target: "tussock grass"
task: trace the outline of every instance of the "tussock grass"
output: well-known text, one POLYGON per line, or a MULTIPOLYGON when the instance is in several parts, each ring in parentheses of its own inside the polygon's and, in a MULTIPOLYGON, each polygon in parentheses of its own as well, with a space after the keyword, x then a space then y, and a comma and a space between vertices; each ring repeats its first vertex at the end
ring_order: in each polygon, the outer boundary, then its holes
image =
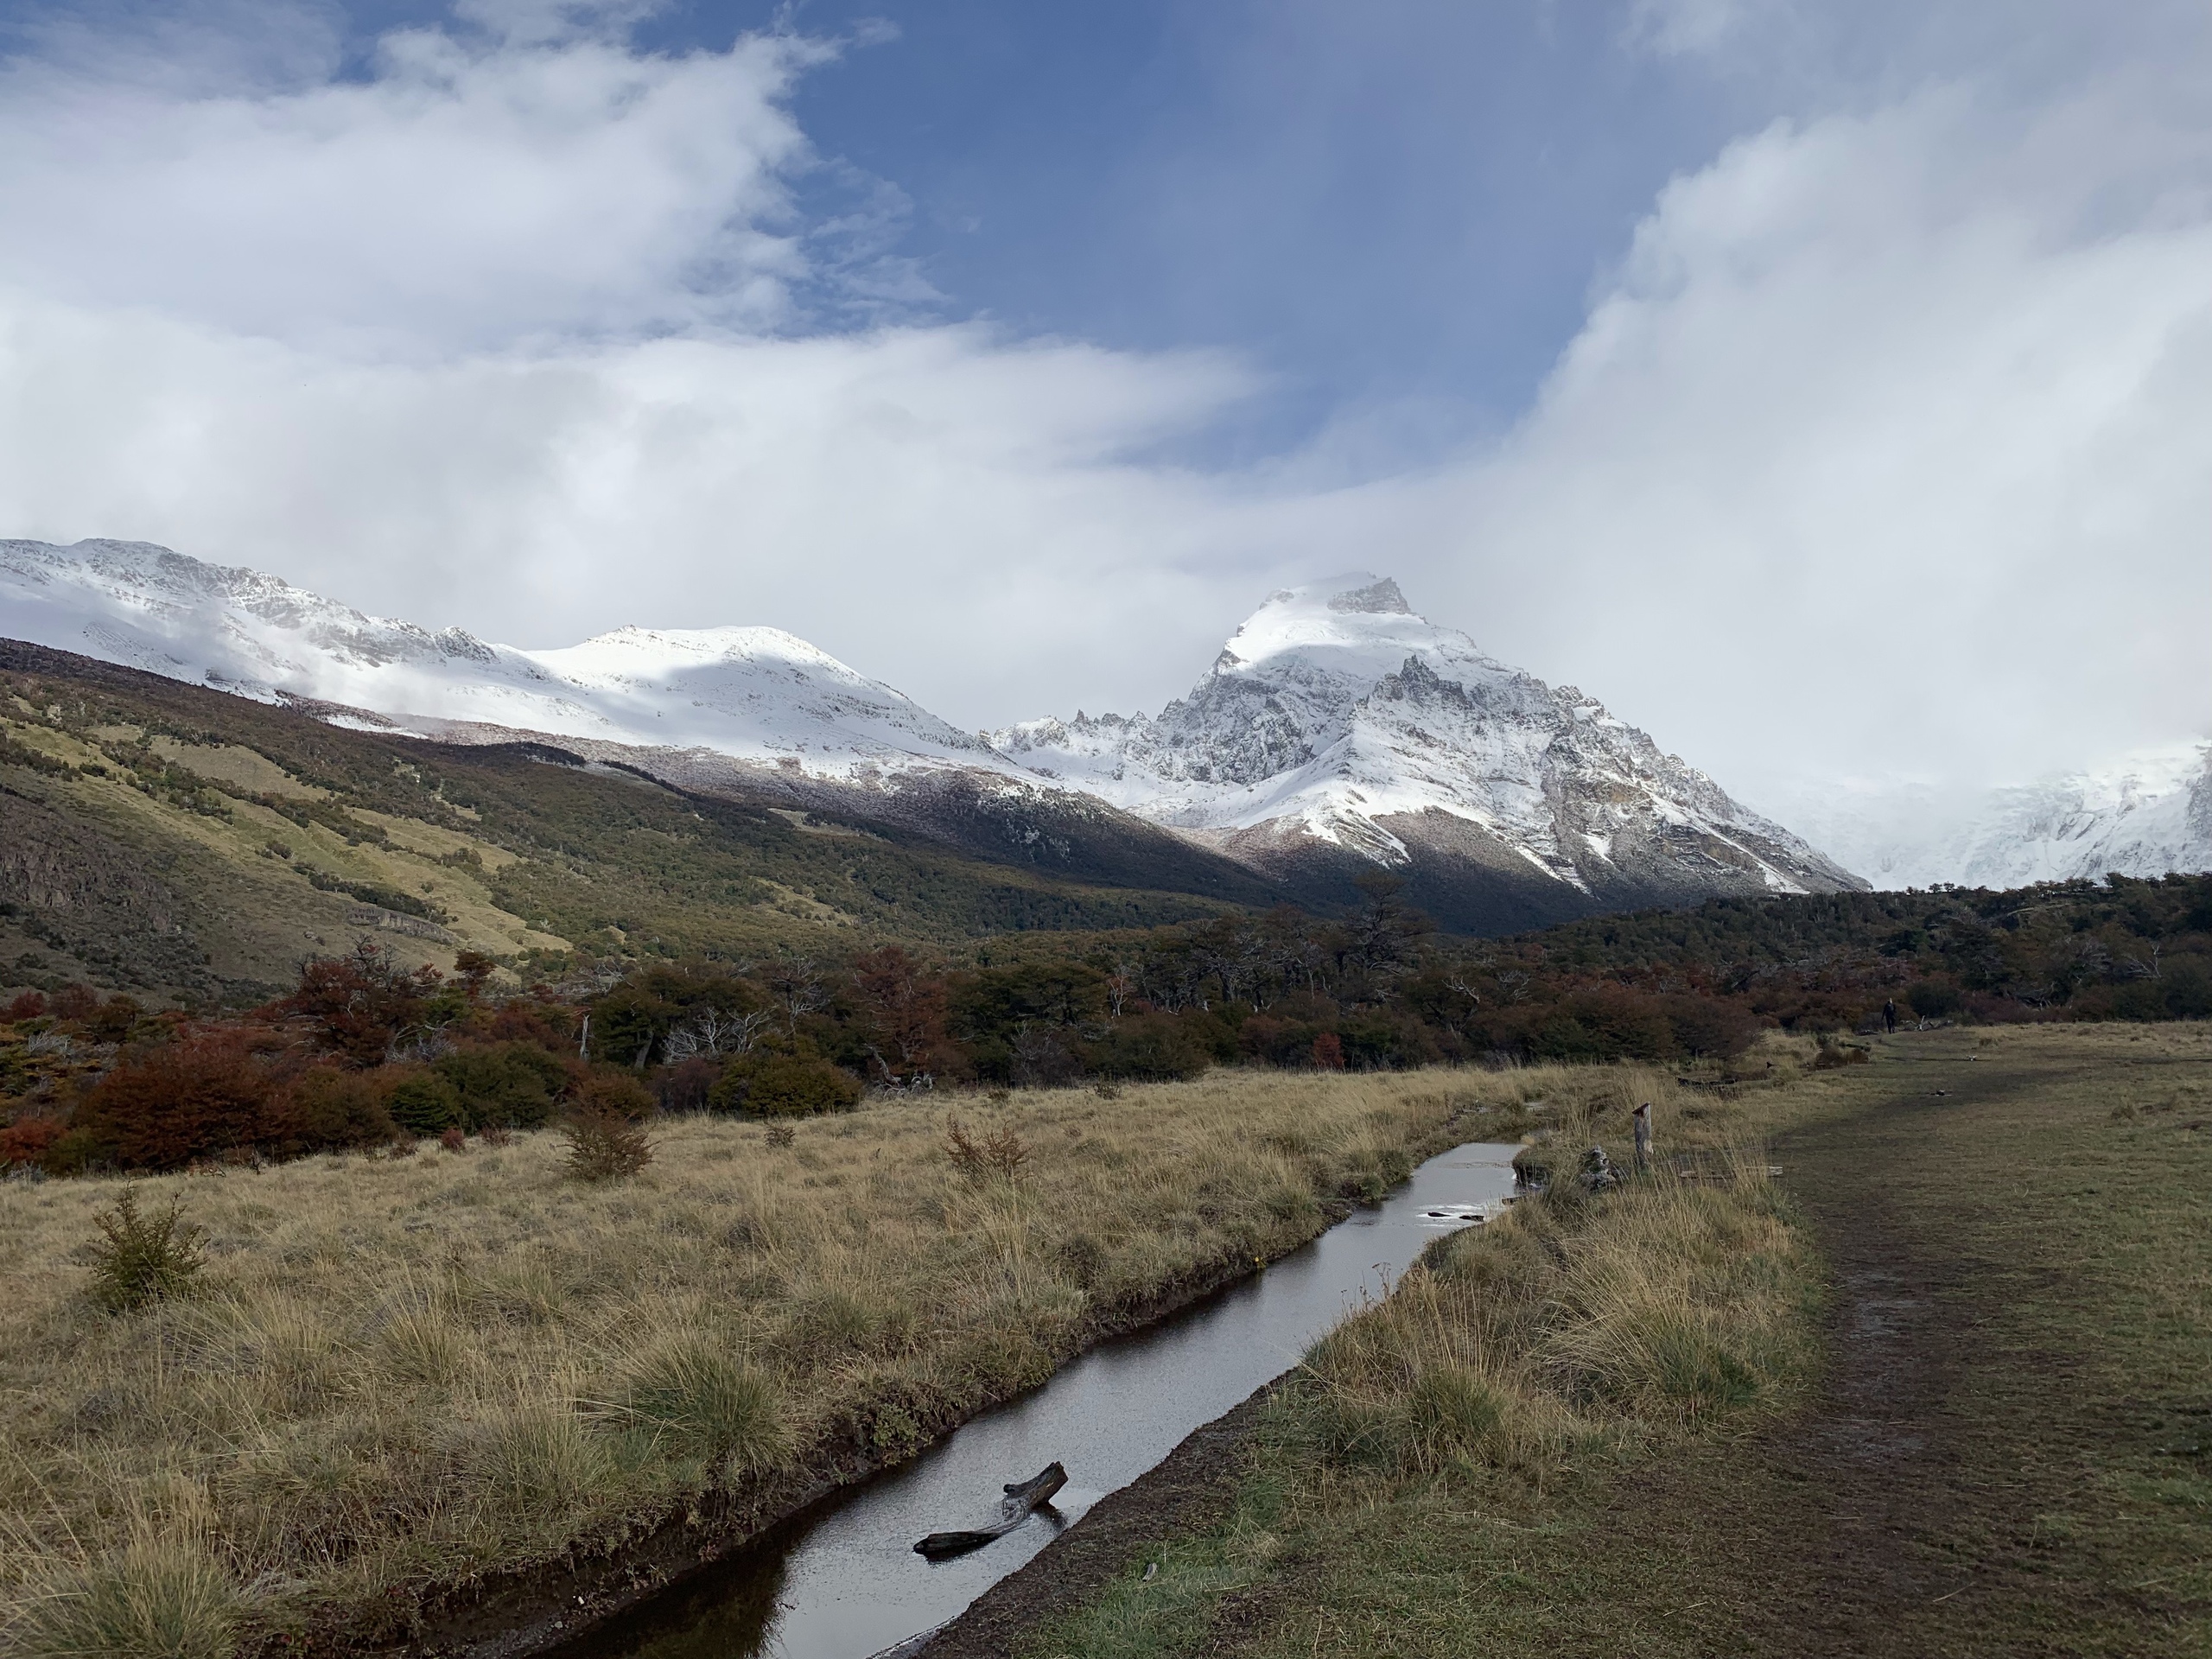
POLYGON ((0 1626, 10 1650, 65 1659, 225 1659, 232 1650, 241 1599, 238 1586, 218 1558, 196 1538, 145 1535, 80 1565, 43 1562, 8 1624, 0 1626))
POLYGON ((1766 1176, 1764 1156, 1725 1160, 1719 1173, 1689 1182, 1665 1169, 1592 1200, 1562 1185, 1482 1229, 1455 1235, 1409 1271, 1389 1298, 1349 1321, 1319 1344, 1278 1412, 1278 1431, 1339 1467, 1415 1476, 1510 1472, 1541 1485, 1572 1452, 1694 1430, 1725 1414, 1791 1399, 1815 1367, 1812 1266, 1766 1176))
POLYGON ((1190 1083, 960 1100, 970 1134, 1026 1148, 1010 1170, 973 1179, 947 1154, 947 1108, 887 1103, 796 1126, 779 1146, 758 1126, 705 1118, 661 1124, 653 1163, 621 1183, 571 1180, 556 1130, 454 1158, 318 1157, 280 1166, 145 1180, 144 1205, 204 1231, 195 1296, 112 1313, 94 1301, 85 1255, 119 1188, 102 1180, 0 1185, 0 1246, 12 1283, 0 1306, 1 1618, 20 1652, 202 1652, 196 1637, 145 1635, 170 1613, 195 1630, 341 1628, 358 1638, 392 1633, 427 1588, 647 1526, 714 1488, 751 1489, 850 1454, 903 1457, 986 1401, 1039 1381, 1094 1337, 1312 1236, 1335 1201, 1382 1190, 1421 1156, 1460 1140, 1512 1137, 1531 1088, 1557 1100, 1570 1074, 1440 1072, 1352 1077, 1218 1072, 1190 1083), (73 1631, 127 1604, 155 1622, 111 1649, 68 1646, 73 1631), (133 1532, 141 1514, 197 1519, 133 1532))

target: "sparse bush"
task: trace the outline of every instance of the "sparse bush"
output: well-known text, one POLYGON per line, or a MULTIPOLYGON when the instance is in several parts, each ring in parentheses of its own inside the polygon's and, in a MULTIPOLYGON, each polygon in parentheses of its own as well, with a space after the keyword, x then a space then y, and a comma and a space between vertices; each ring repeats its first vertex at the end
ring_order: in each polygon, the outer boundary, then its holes
POLYGON ((447 1128, 438 1138, 442 1150, 457 1155, 465 1153, 467 1148, 467 1135, 465 1131, 457 1125, 447 1128))
POLYGON ((653 1146, 642 1124, 652 1110, 652 1098, 640 1084, 619 1072, 596 1072, 585 1078, 563 1130, 570 1148, 566 1166, 572 1177, 592 1183, 622 1179, 636 1174, 652 1160, 653 1146))
POLYGON ((102 1239, 92 1246, 91 1294, 94 1300, 111 1311, 126 1312, 189 1294, 202 1268, 203 1241, 199 1229, 181 1219, 181 1199, 173 1198, 166 1208, 150 1215, 140 1210, 136 1187, 124 1186, 110 1211, 94 1218, 102 1239))
POLYGON ((788 1122, 773 1122, 768 1124, 765 1131, 765 1141, 769 1147, 779 1149, 791 1147, 795 1142, 796 1130, 788 1122))
POLYGON ((978 1138, 971 1136, 964 1122, 956 1115, 947 1116, 946 1154, 957 1169, 971 1179, 996 1175, 1009 1180, 1016 1179, 1031 1157, 1029 1148, 1011 1125, 1001 1126, 978 1138))

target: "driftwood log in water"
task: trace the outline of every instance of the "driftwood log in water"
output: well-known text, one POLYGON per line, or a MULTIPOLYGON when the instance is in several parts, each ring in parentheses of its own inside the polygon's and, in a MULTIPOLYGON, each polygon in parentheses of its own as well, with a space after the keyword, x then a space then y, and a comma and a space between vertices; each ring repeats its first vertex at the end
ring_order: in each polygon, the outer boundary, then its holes
POLYGON ((915 1551, 934 1560, 978 1548, 1009 1532, 1037 1509, 1046 1504, 1065 1484, 1068 1476, 1063 1465, 1056 1460, 1031 1480, 1004 1485, 1000 1519, 982 1529, 932 1533, 913 1546, 915 1551))

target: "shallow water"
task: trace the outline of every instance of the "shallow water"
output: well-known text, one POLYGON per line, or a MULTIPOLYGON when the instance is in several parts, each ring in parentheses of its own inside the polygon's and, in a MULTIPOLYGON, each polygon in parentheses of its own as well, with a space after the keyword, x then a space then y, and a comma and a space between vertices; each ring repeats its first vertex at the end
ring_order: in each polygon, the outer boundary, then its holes
POLYGON ((1099 1499, 1157 1465, 1183 1439, 1295 1364, 1308 1346, 1365 1300, 1376 1299, 1434 1237, 1495 1211, 1512 1192, 1511 1145, 1475 1143, 1432 1159, 1379 1205, 1364 1206, 1318 1239, 1247 1280, 1147 1328, 1094 1348, 1033 1392, 973 1421, 917 1459, 786 1522, 744 1551, 563 1649, 565 1659, 862 1659, 953 1618, 997 1580, 1020 1567, 1099 1499), (1007 1535, 966 1555, 931 1564, 912 1552, 914 1541, 932 1531, 980 1524, 989 1517, 1002 1484, 1027 1478, 1057 1459, 1071 1477, 1052 1505, 1007 1535))

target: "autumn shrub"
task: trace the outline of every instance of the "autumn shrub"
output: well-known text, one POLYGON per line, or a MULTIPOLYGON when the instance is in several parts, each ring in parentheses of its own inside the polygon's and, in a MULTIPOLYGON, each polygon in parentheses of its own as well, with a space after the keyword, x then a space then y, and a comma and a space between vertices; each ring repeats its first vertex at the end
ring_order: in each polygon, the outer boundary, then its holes
POLYGON ((148 1213, 140 1209, 135 1187, 125 1186, 109 1211, 94 1217, 101 1238, 90 1247, 92 1270, 90 1293, 94 1300, 111 1311, 126 1312, 188 1294, 201 1269, 203 1242, 199 1230, 181 1219, 181 1200, 175 1198, 161 1211, 148 1213))
POLYGON ((376 1084, 365 1074, 329 1065, 310 1065, 290 1082, 283 1118, 291 1150, 345 1149, 385 1143, 394 1138, 399 1131, 376 1084))
POLYGON ((98 993, 84 984, 72 983, 54 993, 49 1002, 49 1011, 56 1020, 71 1023, 82 1023, 100 1006, 98 993))
POLYGON ((448 1128, 438 1139, 442 1149, 450 1154, 460 1154, 467 1150, 467 1134, 458 1125, 448 1128))
POLYGON ((24 1115, 0 1130, 0 1166, 15 1167, 40 1165, 67 1130, 67 1124, 59 1116, 24 1115))
POLYGON ((89 1090, 75 1114, 74 1124, 99 1160, 125 1169, 172 1169, 226 1151, 280 1142, 286 1129, 276 1083, 255 1054, 255 1039, 247 1033, 219 1028, 195 1033, 120 1063, 89 1090))

